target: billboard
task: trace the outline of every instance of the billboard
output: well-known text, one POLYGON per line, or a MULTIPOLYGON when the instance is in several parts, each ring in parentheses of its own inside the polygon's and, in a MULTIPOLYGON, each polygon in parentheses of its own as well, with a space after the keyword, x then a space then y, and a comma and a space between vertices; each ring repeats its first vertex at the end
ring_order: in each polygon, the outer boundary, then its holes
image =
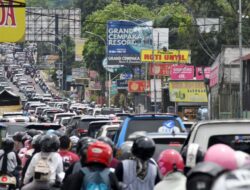
POLYGON ((81 38, 77 38, 76 40, 75 38, 75 61, 83 61, 83 50, 85 42, 85 39, 81 38))
POLYGON ((199 80, 204 80, 204 76, 205 75, 205 78, 209 79, 210 77, 211 68, 209 67, 205 67, 204 70, 204 74, 203 76, 203 72, 202 69, 204 68, 200 67, 196 67, 196 79, 199 80))
POLYGON ((128 91, 133 93, 138 92, 136 93, 141 92, 145 92, 147 88, 148 91, 150 87, 150 81, 147 81, 147 82, 144 80, 129 80, 128 83, 128 91))
POLYGON ((193 80, 194 76, 194 66, 180 65, 172 65, 171 68, 171 79, 174 80, 193 80))
POLYGON ((170 97, 170 101, 175 102, 190 102, 194 103, 195 102, 200 103, 204 103, 208 102, 206 91, 206 89, 203 81, 170 81, 169 85, 170 97))
POLYGON ((150 89, 151 93, 150 92, 151 102, 154 102, 155 98, 155 94, 156 96, 156 102, 162 102, 162 83, 161 79, 155 79, 155 82, 154 79, 151 79, 150 82, 150 87, 151 85, 150 89))
POLYGON ((94 81, 90 81, 89 84, 89 90, 101 90, 101 86, 100 82, 94 81))
POLYGON ((154 49, 162 49, 164 48, 169 49, 169 29, 167 28, 153 28, 153 35, 154 49))
POLYGON ((117 89, 123 89, 127 90, 128 88, 128 80, 123 80, 125 79, 121 80, 116 80, 117 85, 117 89))
POLYGON ((0 0, 0 42, 23 42, 25 39, 25 28, 26 24, 25 19, 25 10, 26 12, 25 5, 25 0, 14 1, 10 1, 0 0))
POLYGON ((142 49, 152 49, 152 21, 145 22, 141 21, 135 21, 117 20, 115 21, 108 21, 107 26, 107 57, 109 65, 116 65, 137 64, 141 63, 140 57, 140 53, 142 49))
POLYGON ((141 62, 145 62, 168 63, 184 64, 191 63, 191 51, 189 50, 169 50, 165 51, 161 50, 154 50, 154 52, 150 49, 146 50, 142 50, 141 53, 141 62))
POLYGON ((171 66, 172 64, 155 63, 154 63, 151 63, 149 67, 149 73, 152 77, 154 75, 161 76, 170 76, 170 72, 171 66))

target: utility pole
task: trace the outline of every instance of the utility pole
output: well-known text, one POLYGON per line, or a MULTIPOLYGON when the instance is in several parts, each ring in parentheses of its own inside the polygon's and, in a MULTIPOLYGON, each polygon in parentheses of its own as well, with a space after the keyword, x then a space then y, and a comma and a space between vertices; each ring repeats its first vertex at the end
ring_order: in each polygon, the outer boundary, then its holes
POLYGON ((243 71, 242 54, 242 4, 241 0, 239 0, 239 54, 240 58, 239 56, 240 68, 240 94, 239 98, 240 102, 240 118, 243 118, 243 71))

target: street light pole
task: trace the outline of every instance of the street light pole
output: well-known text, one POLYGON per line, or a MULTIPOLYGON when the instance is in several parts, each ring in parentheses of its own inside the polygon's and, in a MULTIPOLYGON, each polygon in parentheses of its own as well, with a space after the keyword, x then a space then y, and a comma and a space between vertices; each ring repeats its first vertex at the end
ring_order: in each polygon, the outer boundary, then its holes
POLYGON ((240 56, 239 54, 240 68, 240 98, 239 96, 240 104, 240 118, 243 118, 243 71, 242 54, 242 4, 241 0, 239 0, 239 52, 240 56))
MULTIPOLYGON (((58 48, 61 52, 62 56, 61 55, 62 64, 61 62, 62 65, 61 67, 62 71, 62 75, 63 73, 63 53, 62 49, 58 46, 52 43, 48 42, 47 41, 48 44, 53 45, 53 46, 58 48)), ((59 84, 61 85, 60 90, 63 91, 63 75, 62 78, 58 81, 60 81, 59 84)))

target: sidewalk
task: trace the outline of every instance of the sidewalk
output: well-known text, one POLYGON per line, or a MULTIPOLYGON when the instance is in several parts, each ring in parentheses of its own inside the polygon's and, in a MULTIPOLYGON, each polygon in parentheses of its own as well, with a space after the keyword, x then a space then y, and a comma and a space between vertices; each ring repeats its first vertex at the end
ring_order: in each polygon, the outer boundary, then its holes
POLYGON ((57 88, 54 82, 51 82, 49 79, 49 77, 47 73, 41 70, 40 71, 40 75, 43 80, 47 85, 50 91, 54 94, 59 95, 60 93, 61 92, 56 89, 57 88))

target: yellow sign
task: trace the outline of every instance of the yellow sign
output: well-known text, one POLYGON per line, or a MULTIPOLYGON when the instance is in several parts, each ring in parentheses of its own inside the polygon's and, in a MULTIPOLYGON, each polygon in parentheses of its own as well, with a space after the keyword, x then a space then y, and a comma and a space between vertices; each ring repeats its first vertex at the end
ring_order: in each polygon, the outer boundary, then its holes
POLYGON ((175 102, 200 102, 198 103, 204 102, 208 102, 206 91, 206 89, 203 81, 171 81, 169 84, 170 97, 170 101, 175 102))
MULTIPOLYGON (((25 40, 25 7, 23 6, 18 7, 16 4, 17 2, 13 1, 10 1, 0 0, 0 42, 21 42, 25 40)), ((20 2, 20 3, 24 4, 26 0, 18 0, 18 3, 20 2)))
POLYGON ((152 50, 142 50, 141 53, 141 62, 145 62, 168 63, 191 63, 191 54, 189 50, 170 50, 166 51, 160 50, 154 50, 154 54, 152 50))
POLYGON ((75 61, 82 61, 83 59, 83 48, 84 50, 85 39, 84 39, 78 38, 80 39, 76 39, 75 42, 75 61))

